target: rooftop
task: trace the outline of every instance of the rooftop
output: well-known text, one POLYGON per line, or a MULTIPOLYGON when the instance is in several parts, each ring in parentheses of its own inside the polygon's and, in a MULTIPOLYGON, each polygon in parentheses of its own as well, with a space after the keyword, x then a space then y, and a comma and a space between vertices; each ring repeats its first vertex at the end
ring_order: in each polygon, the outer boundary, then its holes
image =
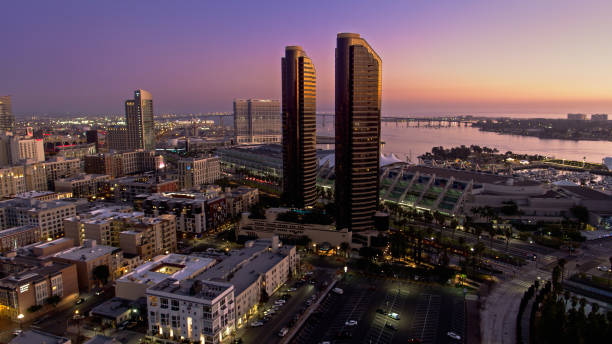
POLYGON ((0 201, 0 208, 30 208, 29 211, 35 211, 51 209, 63 207, 67 206, 71 206, 73 203, 65 201, 56 200, 42 201, 34 199, 16 198, 4 201, 0 201))
POLYGON ((16 233, 29 231, 34 230, 38 227, 34 225, 25 225, 23 226, 15 227, 0 231, 0 237, 11 235, 15 234, 16 233))
POLYGON ((41 343, 48 344, 67 344, 71 343, 70 339, 63 337, 58 336, 48 333, 36 330, 29 330, 23 332, 19 335, 13 338, 8 344, 24 344, 41 343))
POLYGON ((132 301, 116 297, 114 297, 92 308, 91 313, 93 315, 105 317, 115 319, 126 312, 133 308, 133 302, 132 301))
POLYGON ((95 240, 90 240, 86 239, 83 246, 71 248, 67 250, 58 253, 52 256, 73 261, 87 261, 99 258, 108 254, 112 254, 116 251, 120 251, 120 249, 112 246, 100 245, 96 244, 95 240))
POLYGON ((80 215, 72 217, 65 219, 68 221, 79 221, 83 223, 92 224, 99 224, 104 223, 115 220, 122 219, 126 219, 143 217, 145 213, 139 212, 135 212, 131 211, 129 212, 123 211, 127 208, 120 206, 112 206, 114 207, 109 207, 97 209, 92 210, 87 213, 80 215))
POLYGON ((48 260, 40 260, 27 257, 18 257, 8 260, 8 263, 19 267, 21 271, 9 275, 1 279, 0 280, 0 286, 7 287, 13 289, 17 288, 27 283, 45 280, 48 276, 57 274, 71 264, 48 260))
POLYGON ((111 337, 109 337, 101 335, 97 335, 92 338, 84 343, 85 344, 116 344, 120 343, 120 342, 111 337))
POLYGON ((61 178, 56 180, 56 183, 70 182, 81 181, 91 180, 102 179, 109 179, 111 178, 107 175, 101 174, 90 174, 80 173, 78 175, 66 178, 61 178))
POLYGON ((138 283, 150 285, 156 284, 168 278, 180 280, 191 278, 212 266, 215 261, 214 259, 196 256, 190 256, 178 254, 169 254, 155 257, 153 260, 139 266, 135 270, 128 274, 122 277, 117 281, 138 283))
POLYGON ((606 194, 586 187, 578 186, 570 186, 562 185, 561 188, 583 199, 594 200, 608 200, 608 201, 612 200, 612 196, 606 194))
POLYGON ((148 288, 146 293, 157 294, 156 292, 166 293, 191 298, 196 302, 206 301, 211 302, 218 297, 229 291, 234 290, 232 284, 224 282, 195 279, 189 279, 180 281, 170 278, 169 278, 152 287, 148 288))

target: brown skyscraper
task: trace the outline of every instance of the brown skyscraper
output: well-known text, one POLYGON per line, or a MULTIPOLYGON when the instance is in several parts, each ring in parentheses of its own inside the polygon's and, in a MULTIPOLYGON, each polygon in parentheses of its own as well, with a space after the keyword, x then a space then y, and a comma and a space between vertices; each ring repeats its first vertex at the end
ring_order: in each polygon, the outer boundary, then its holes
POLYGON ((129 149, 138 149, 151 150, 155 149, 155 137, 153 111, 153 101, 150 93, 141 89, 134 91, 134 99, 125 101, 125 107, 127 130, 129 149))
POLYGON ((282 115, 283 135, 282 139, 283 151, 283 196, 293 206, 301 208, 315 205, 316 199, 316 173, 317 169, 316 154, 316 77, 314 65, 300 46, 287 46, 285 50, 285 56, 282 60, 282 115))
POLYGON ((380 143, 381 97, 381 59, 365 40, 359 34, 349 33, 339 33, 337 38, 335 73, 335 201, 338 211, 336 222, 338 228, 348 228, 353 231, 366 230, 373 227, 373 217, 378 205, 380 143))

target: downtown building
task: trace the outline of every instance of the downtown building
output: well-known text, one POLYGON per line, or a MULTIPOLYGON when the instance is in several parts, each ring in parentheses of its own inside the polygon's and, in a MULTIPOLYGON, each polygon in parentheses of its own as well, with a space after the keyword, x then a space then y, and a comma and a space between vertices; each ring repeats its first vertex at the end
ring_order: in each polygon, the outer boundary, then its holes
POLYGON ((292 206, 301 208, 314 206, 317 197, 316 186, 317 163, 316 150, 316 77, 314 65, 300 46, 288 46, 285 50, 285 56, 282 60, 282 133, 283 161, 283 196, 292 206))
POLYGON ((134 99, 125 101, 125 109, 127 129, 127 141, 131 149, 155 150, 155 139, 153 111, 153 103, 152 96, 149 92, 139 89, 134 92, 134 99))
POLYGON ((0 228, 5 229, 27 225, 34 225, 40 229, 41 240, 48 240, 58 238, 64 235, 63 219, 76 215, 76 208, 74 203, 63 201, 41 201, 33 199, 26 199, 16 198, 0 202, 0 228))
POLYGON ((27 321, 35 319, 46 313, 55 311, 56 307, 46 304, 46 300, 50 297, 55 296, 59 297, 59 305, 63 307, 73 302, 78 296, 77 270, 75 264, 55 261, 48 259, 12 255, 8 257, 0 257, 0 267, 4 277, 0 279, 0 318, 6 318, 17 321, 19 313, 25 316, 20 321, 27 321))
POLYGON ((62 156, 56 156, 51 158, 43 163, 49 190, 55 190, 55 180, 65 178, 73 177, 77 175, 81 172, 81 163, 80 159, 75 158, 67 159, 62 156))
POLYGON ((95 196, 103 193, 109 188, 110 178, 108 175, 96 174, 86 174, 82 173, 75 176, 67 178, 62 178, 55 181, 55 191, 62 192, 70 192, 75 198, 85 198, 95 196))
POLYGON ((156 155, 154 151, 147 151, 139 149, 138 150, 123 152, 115 152, 85 156, 84 159, 84 169, 86 173, 97 174, 105 174, 115 178, 122 177, 128 175, 154 171, 165 166, 163 156, 156 155))
POLYGON ((347 228, 352 231, 362 231, 374 228, 373 217, 378 208, 381 117, 381 92, 382 62, 379 56, 359 34, 349 33, 339 33, 337 39, 335 71, 335 202, 338 206, 337 228, 347 228))
POLYGON ((249 144, 280 143, 282 138, 280 103, 278 100, 260 99, 235 99, 233 103, 234 113, 234 126, 235 144, 249 144))
POLYGON ((213 183, 217 180, 221 178, 221 171, 219 157, 215 156, 209 156, 211 157, 199 158, 186 158, 178 161, 178 174, 179 186, 181 190, 192 189, 198 189, 204 185, 213 183))
MULTIPOLYGON (((254 314, 263 294, 272 295, 296 272, 299 261, 295 246, 282 246, 276 236, 270 239, 255 240, 246 243, 244 248, 221 254, 212 253, 197 255, 203 259, 213 259, 214 264, 210 265, 207 260, 201 262, 205 266, 205 270, 197 274, 180 272, 184 265, 170 266, 167 274, 175 274, 151 286, 146 291, 149 327, 148 334, 158 342, 175 343, 184 339, 192 342, 211 343, 220 343, 229 339, 235 329, 245 325, 249 315, 254 314)), ((146 275, 151 276, 151 271, 159 271, 161 264, 155 264, 146 275)), ((141 276, 133 281, 143 280, 141 276)))
POLYGON ((11 98, 10 96, 0 96, 0 134, 4 134, 7 132, 13 132, 15 125, 15 119, 12 113, 12 109, 11 98))
POLYGON ((22 163, 25 161, 38 162, 43 162, 45 159, 44 145, 42 139, 36 139, 31 136, 14 136, 11 135, 7 136, 0 136, 0 166, 7 166, 22 163))

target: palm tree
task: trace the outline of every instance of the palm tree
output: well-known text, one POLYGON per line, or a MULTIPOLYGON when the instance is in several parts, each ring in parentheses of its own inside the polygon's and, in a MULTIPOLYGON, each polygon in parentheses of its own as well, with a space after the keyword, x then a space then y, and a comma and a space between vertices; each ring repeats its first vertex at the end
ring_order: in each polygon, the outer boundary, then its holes
POLYGON ((563 282, 564 276, 564 268, 567 262, 568 261, 564 258, 560 258, 562 259, 559 259, 558 264, 560 266, 561 270, 561 282, 563 282))

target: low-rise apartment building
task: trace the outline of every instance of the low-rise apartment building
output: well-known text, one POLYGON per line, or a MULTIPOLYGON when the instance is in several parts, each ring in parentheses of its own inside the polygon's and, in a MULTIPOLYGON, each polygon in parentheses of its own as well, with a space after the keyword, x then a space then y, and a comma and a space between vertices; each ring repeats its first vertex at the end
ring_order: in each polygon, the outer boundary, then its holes
POLYGON ((11 270, 6 277, 0 279, 0 317, 16 320, 19 314, 23 314, 25 318, 20 321, 26 321, 38 317, 47 312, 54 310, 55 308, 47 305, 47 299, 52 296, 58 296, 61 304, 73 301, 78 295, 77 271, 74 264, 49 260, 48 259, 40 260, 36 258, 16 256, 8 258, 1 258, 0 263, 4 271, 11 270))
POLYGON ((179 187, 183 190, 200 187, 207 184, 212 184, 221 177, 220 161, 218 157, 214 156, 215 157, 197 158, 188 158, 179 160, 178 165, 179 187))
POLYGON ((41 237, 40 230, 37 226, 33 225, 27 225, 23 226, 15 227, 0 231, 0 252, 4 253, 5 252, 14 251, 21 247, 35 243, 40 241, 41 237))
POLYGON ((116 280, 115 296, 133 301, 145 296, 146 289, 169 278, 179 281, 195 277, 215 264, 215 260, 210 258, 177 254, 172 253, 167 255, 162 255, 155 257, 151 260, 137 267, 131 272, 123 276, 116 280))
POLYGON ((55 191, 64 192, 71 192, 74 197, 81 197, 85 198, 98 195, 104 192, 107 188, 111 179, 108 175, 92 174, 79 174, 79 175, 67 178, 59 179, 55 181, 55 191))
POLYGON ((133 202, 138 195, 148 195, 167 192, 174 192, 178 190, 178 181, 175 179, 170 179, 166 178, 150 174, 152 175, 146 175, 132 176, 114 179, 111 184, 114 194, 115 200, 123 202, 133 202))
POLYGON ((60 179, 66 178, 73 177, 81 173, 81 163, 80 159, 75 158, 67 159, 62 156, 55 156, 44 162, 43 164, 45 171, 49 190, 55 190, 55 180, 60 179))
POLYGON ((52 259, 58 261, 75 264, 77 269, 79 289, 83 291, 90 291, 101 283, 96 278, 93 272, 97 266, 107 266, 109 271, 108 279, 110 282, 124 273, 123 266, 123 254, 119 248, 111 246, 101 245, 97 245, 94 240, 85 240, 82 246, 71 248, 53 255, 52 259))
POLYGON ((229 337, 235 328, 234 293, 234 288, 230 283, 214 281, 205 281, 194 279, 189 279, 180 281, 173 279, 167 279, 148 289, 146 293, 147 297, 148 318, 149 324, 148 329, 149 335, 154 336, 158 342, 174 343, 182 340, 181 338, 194 342, 217 344, 229 337))
POLYGON ((0 228, 4 229, 26 225, 34 225, 40 228, 41 240, 55 239, 64 236, 63 219, 76 215, 76 209, 74 203, 63 201, 39 201, 35 199, 22 199, 17 198, 0 202, 0 228))
POLYGON ((130 218, 126 223, 128 230, 119 233, 119 243, 124 253, 140 256, 145 261, 149 260, 161 254, 168 254, 176 251, 177 242, 176 233, 176 215, 166 214, 155 217, 130 218))

